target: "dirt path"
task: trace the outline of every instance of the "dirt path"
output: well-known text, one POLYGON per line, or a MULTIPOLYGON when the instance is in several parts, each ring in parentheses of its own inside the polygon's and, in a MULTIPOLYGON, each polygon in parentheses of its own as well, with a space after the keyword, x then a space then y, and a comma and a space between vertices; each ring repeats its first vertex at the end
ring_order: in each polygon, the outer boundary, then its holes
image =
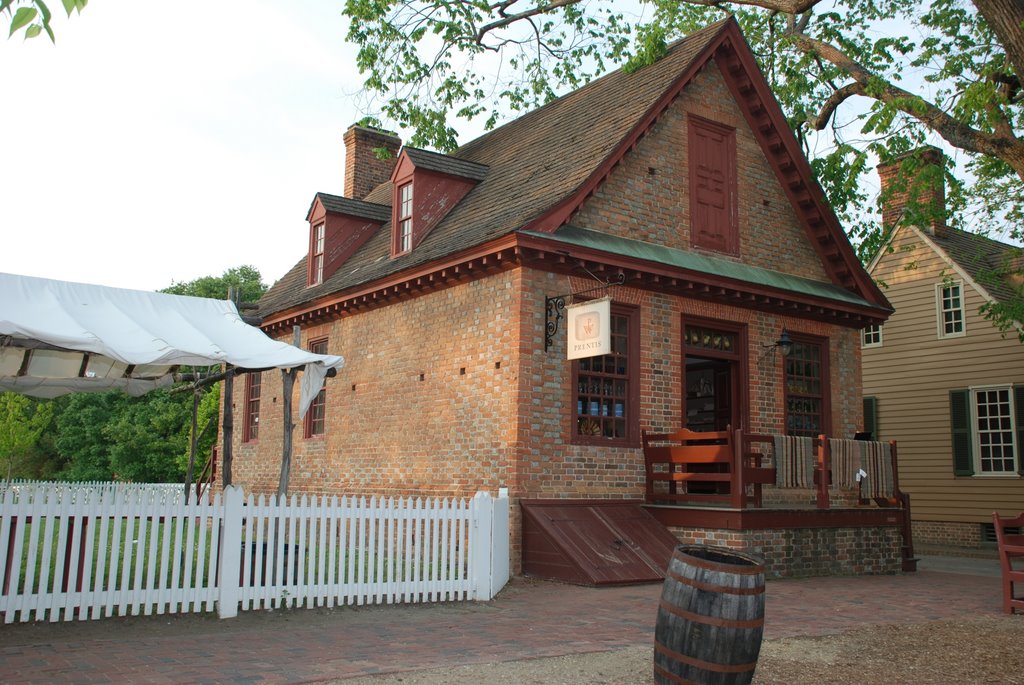
MULTIPOLYGON (((994 685, 1024 685, 1024 616, 989 616, 965 621, 940 621, 910 625, 870 626, 835 635, 810 638, 787 638, 764 641, 753 685, 890 685, 897 682, 909 685, 989 684, 994 685)), ((521 685, 648 685, 653 682, 651 647, 633 647, 625 649, 560 657, 499 662, 362 677, 332 682, 347 685, 438 685, 493 682, 521 685)))

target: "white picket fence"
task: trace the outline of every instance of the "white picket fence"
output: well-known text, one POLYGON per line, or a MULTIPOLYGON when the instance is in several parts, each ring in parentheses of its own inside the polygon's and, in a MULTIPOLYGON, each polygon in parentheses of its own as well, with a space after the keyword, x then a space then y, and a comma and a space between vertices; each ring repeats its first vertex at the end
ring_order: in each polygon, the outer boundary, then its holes
POLYGON ((138 483, 114 481, 80 481, 70 482, 27 480, 19 480, 0 481, 0 492, 12 490, 17 494, 42 488, 49 490, 51 497, 62 497, 66 494, 71 497, 86 496, 92 498, 99 496, 108 491, 116 491, 125 496, 135 496, 138 492, 148 501, 176 501, 184 497, 184 485, 179 483, 138 483))
POLYGON ((481 492, 470 499, 441 499, 325 497, 248 498, 234 485, 212 498, 186 504, 181 497, 159 495, 157 489, 39 484, 0 490, 0 559, 5 560, 0 609, 4 621, 95 619, 108 616, 216 611, 224 619, 239 611, 283 607, 491 599, 508 581, 508 497, 481 492))

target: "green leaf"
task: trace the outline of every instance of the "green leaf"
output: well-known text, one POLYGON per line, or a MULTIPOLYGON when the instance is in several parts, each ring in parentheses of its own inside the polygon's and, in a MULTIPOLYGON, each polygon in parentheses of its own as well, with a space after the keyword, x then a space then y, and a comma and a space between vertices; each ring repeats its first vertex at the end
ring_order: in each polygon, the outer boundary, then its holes
POLYGON ((12 18, 9 37, 32 21, 37 16, 37 11, 35 8, 23 7, 17 10, 12 18))
POLYGON ((42 27, 38 24, 33 24, 28 27, 25 34, 26 39, 35 37, 39 35, 42 31, 42 27))

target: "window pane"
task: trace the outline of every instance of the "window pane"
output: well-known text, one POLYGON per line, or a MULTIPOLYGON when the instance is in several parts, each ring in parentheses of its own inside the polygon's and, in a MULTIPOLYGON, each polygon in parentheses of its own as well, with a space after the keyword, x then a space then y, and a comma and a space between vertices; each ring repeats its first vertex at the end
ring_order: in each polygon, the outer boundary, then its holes
POLYGON ((977 444, 979 448, 979 465, 982 473, 1015 473, 1015 457, 1016 447, 1014 437, 1014 428, 1009 388, 974 390, 977 444))
POLYGON ((795 341, 791 351, 785 362, 786 418, 786 431, 787 435, 808 436, 816 436, 825 430, 823 417, 825 381, 822 374, 821 345, 795 341))
POLYGON ((963 305, 960 285, 942 286, 940 297, 940 312, 943 335, 951 335, 963 333, 963 305))
POLYGON ((602 437, 610 439, 628 439, 628 390, 631 380, 628 376, 628 355, 630 350, 629 327, 629 316, 613 314, 611 323, 612 337, 612 354, 578 360, 577 367, 576 434, 583 437, 602 437))
MULTIPOLYGON (((324 434, 325 430, 326 402, 326 385, 318 394, 311 404, 307 412, 305 433, 307 437, 324 434)), ((310 342, 309 351, 318 354, 327 354, 327 339, 310 342)))
POLYGON ((259 412, 261 385, 261 373, 249 373, 246 376, 243 442, 254 441, 258 439, 259 416, 259 412))

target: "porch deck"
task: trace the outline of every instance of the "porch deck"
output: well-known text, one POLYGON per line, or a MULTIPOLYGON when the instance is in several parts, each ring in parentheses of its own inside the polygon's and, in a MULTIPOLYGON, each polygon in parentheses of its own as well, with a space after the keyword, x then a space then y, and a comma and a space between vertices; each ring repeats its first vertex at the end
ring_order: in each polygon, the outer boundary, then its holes
POLYGON ((870 529, 898 529, 900 569, 907 572, 916 570, 910 523, 910 497, 899 489, 896 442, 834 440, 825 435, 804 439, 728 430, 698 433, 683 429, 672 434, 643 435, 647 482, 644 508, 682 540, 709 541, 747 547, 791 549, 799 543, 818 548, 820 554, 847 554, 842 540, 837 541, 835 531, 850 531, 845 537, 865 536, 853 546, 862 548, 884 534, 870 529))

